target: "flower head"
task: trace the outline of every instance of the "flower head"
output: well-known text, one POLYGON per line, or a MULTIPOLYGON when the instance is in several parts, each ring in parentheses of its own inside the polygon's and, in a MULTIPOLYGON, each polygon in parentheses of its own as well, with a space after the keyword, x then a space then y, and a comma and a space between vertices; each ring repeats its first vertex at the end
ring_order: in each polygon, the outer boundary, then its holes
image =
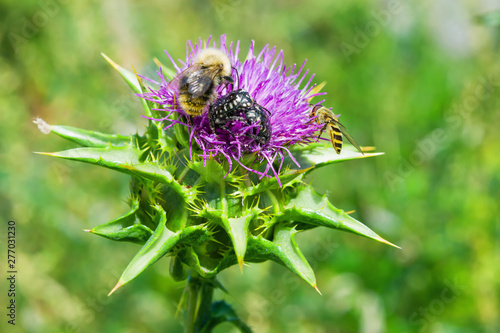
MULTIPOLYGON (((295 161, 288 148, 290 145, 309 143, 317 140, 315 133, 322 126, 311 121, 310 113, 311 107, 309 103, 311 98, 324 93, 312 93, 314 75, 303 85, 310 70, 304 70, 305 62, 297 69, 297 65, 289 66, 283 63, 283 51, 276 52, 276 47, 271 48, 267 44, 256 56, 252 40, 247 56, 243 61, 239 59, 240 47, 239 40, 235 45, 231 42, 228 50, 225 35, 221 35, 219 45, 213 41, 213 47, 221 50, 227 54, 231 62, 235 79, 235 85, 221 85, 217 87, 217 94, 220 99, 236 89, 242 89, 250 94, 254 101, 270 112, 269 120, 272 134, 267 142, 260 141, 249 135, 256 125, 238 121, 231 122, 226 132, 214 133, 209 124, 208 112, 196 117, 187 116, 177 103, 179 96, 179 89, 177 84, 169 84, 161 70, 158 72, 161 82, 155 82, 160 86, 140 96, 159 103, 161 111, 166 111, 167 115, 163 118, 154 120, 170 122, 170 126, 176 124, 187 126, 190 134, 190 151, 195 151, 198 146, 204 161, 211 156, 222 157, 228 161, 230 169, 234 160, 244 168, 260 175, 269 177, 270 169, 277 178, 286 155, 295 161), (253 153, 257 161, 252 161, 252 165, 263 163, 267 165, 264 170, 259 171, 242 163, 242 157, 253 153), (191 119, 172 117, 172 113, 177 113, 191 119), (277 167, 272 166, 277 162, 277 167), (194 142, 197 147, 193 147, 194 142)), ((187 42, 186 61, 179 61, 181 66, 177 65, 170 54, 166 52, 178 74, 190 67, 198 53, 210 44, 210 37, 205 44, 201 39, 197 43, 187 42)))

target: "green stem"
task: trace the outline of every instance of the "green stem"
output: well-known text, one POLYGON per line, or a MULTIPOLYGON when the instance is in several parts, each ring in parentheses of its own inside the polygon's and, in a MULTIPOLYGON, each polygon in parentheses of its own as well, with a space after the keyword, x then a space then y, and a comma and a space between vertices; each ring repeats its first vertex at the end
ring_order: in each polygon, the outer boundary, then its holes
POLYGON ((276 197, 274 193, 272 193, 269 189, 266 193, 271 201, 273 206, 274 213, 279 213, 280 211, 280 206, 279 202, 276 197))
POLYGON ((198 319, 200 331, 211 318, 211 310, 212 302, 214 287, 210 282, 206 281, 201 287, 199 304, 198 319))
POLYGON ((220 193, 222 208, 222 215, 227 218, 228 216, 228 206, 226 194, 226 188, 225 183, 224 181, 220 183, 220 193))
POLYGON ((186 290, 187 297, 185 319, 185 324, 184 333, 199 333, 211 318, 211 309, 213 293, 213 284, 207 279, 197 276, 190 276, 187 281, 186 290))
POLYGON ((180 175, 178 179, 178 183, 182 183, 183 178, 185 177, 190 170, 190 168, 186 166, 180 175))
POLYGON ((198 287, 194 279, 190 276, 187 281, 186 290, 187 300, 186 305, 185 322, 184 333, 195 333, 196 323, 197 302, 198 294, 198 287))

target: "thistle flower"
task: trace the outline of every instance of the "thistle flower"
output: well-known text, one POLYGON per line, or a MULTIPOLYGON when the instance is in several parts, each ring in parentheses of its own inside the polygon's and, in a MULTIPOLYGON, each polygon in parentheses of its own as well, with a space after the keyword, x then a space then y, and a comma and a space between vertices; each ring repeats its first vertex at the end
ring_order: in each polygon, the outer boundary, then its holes
MULTIPOLYGON (((310 100, 315 96, 325 94, 320 92, 313 92, 314 85, 311 85, 314 75, 310 76, 307 82, 302 86, 310 71, 304 69, 306 61, 297 69, 297 65, 287 66, 283 61, 283 49, 276 54, 276 47, 270 48, 268 44, 256 55, 254 43, 252 40, 245 60, 239 60, 240 48, 239 40, 235 45, 231 42, 227 50, 226 35, 221 35, 219 46, 214 41, 213 46, 228 54, 236 74, 237 87, 248 92, 257 103, 271 112, 270 121, 272 129, 272 136, 268 143, 263 144, 246 135, 252 126, 241 122, 233 122, 227 131, 232 135, 215 134, 209 126, 208 111, 201 116, 190 118, 188 123, 179 121, 177 117, 171 117, 174 112, 188 117, 176 102, 179 98, 178 86, 169 83, 162 71, 158 71, 160 82, 144 78, 159 86, 157 89, 150 88, 149 92, 139 95, 148 100, 160 104, 159 111, 167 111, 167 116, 154 120, 167 122, 166 129, 175 124, 180 124, 187 127, 189 131, 190 152, 201 150, 200 156, 206 161, 210 156, 224 157, 229 164, 230 172, 233 160, 239 163, 242 167, 263 177, 268 175, 270 169, 276 178, 281 170, 286 155, 300 168, 299 164, 294 158, 287 147, 297 144, 306 144, 318 140, 316 133, 322 125, 310 122, 310 100), (244 165, 242 161, 244 154, 254 154, 257 163, 253 160, 249 162, 256 168, 244 165), (263 172, 258 171, 258 165, 265 161, 267 165, 263 172), (278 165, 277 170, 272 166, 275 161, 278 165)), ((187 42, 186 58, 179 67, 167 51, 166 53, 178 75, 191 66, 198 53, 206 46, 210 45, 210 37, 205 44, 201 39, 197 43, 187 42)), ((231 92, 235 86, 220 85, 217 89, 218 96, 223 96, 231 92)))
MULTIPOLYGON (((298 232, 320 227, 346 231, 392 245, 356 219, 334 206, 327 198, 316 193, 312 186, 303 182, 304 177, 318 168, 344 161, 375 156, 344 149, 340 155, 327 143, 316 142, 315 133, 318 127, 309 116, 309 99, 319 93, 311 86, 312 78, 300 89, 308 73, 303 64, 296 72, 296 66, 287 67, 283 62, 283 53, 267 46, 255 57, 253 42, 244 62, 239 61, 239 44, 230 44, 228 53, 239 74, 240 88, 245 89, 261 105, 271 111, 272 136, 268 143, 260 143, 245 135, 248 125, 235 123, 229 130, 235 134, 226 138, 211 131, 206 114, 191 119, 191 123, 182 120, 182 112, 175 104, 176 89, 163 77, 164 72, 172 78, 190 65, 204 43, 189 43, 186 58, 179 68, 172 60, 175 71, 162 66, 158 87, 146 87, 144 83, 153 81, 135 75, 104 56, 127 82, 135 94, 139 95, 149 122, 145 134, 123 135, 102 133, 65 126, 52 126, 37 118, 35 122, 45 135, 51 131, 84 147, 59 152, 42 154, 102 166, 131 176, 129 204, 130 210, 118 218, 86 231, 116 241, 133 242, 142 246, 126 268, 112 292, 136 278, 146 269, 164 257, 170 257, 170 275, 176 280, 186 280, 186 302, 179 302, 185 305, 185 332, 210 332, 217 324, 228 321, 244 332, 252 331, 236 315, 231 306, 223 301, 212 302, 213 288, 224 289, 216 278, 218 272, 237 264, 243 272, 243 262, 256 263, 272 260, 286 267, 317 290, 314 272, 294 239, 298 232), (235 160, 241 168, 231 166, 235 160), (160 112, 168 112, 161 118, 160 112)), ((228 94, 232 87, 218 87, 219 97, 228 94)), ((219 48, 226 51, 226 38, 222 35, 219 48)))

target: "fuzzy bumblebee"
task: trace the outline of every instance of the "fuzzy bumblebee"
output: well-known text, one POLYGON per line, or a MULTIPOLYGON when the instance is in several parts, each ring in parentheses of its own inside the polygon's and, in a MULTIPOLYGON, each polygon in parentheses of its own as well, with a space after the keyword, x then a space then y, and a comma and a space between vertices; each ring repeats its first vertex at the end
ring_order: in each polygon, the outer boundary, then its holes
POLYGON ((199 116, 204 113, 208 106, 217 96, 216 88, 223 83, 233 83, 234 81, 231 75, 231 64, 227 55, 220 50, 212 48, 208 48, 201 51, 196 58, 193 64, 178 75, 172 82, 179 82, 179 102, 180 106, 188 115, 195 116, 199 116))

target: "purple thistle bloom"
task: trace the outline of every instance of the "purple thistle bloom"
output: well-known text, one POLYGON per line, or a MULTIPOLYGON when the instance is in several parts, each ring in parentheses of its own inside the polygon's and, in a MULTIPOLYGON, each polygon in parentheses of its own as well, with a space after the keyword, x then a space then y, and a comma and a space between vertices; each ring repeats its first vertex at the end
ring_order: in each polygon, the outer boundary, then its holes
MULTIPOLYGON (((161 104, 159 110, 168 112, 165 118, 152 120, 171 122, 169 127, 175 124, 181 124, 188 127, 190 142, 190 153, 197 150, 193 142, 201 149, 204 162, 211 156, 217 157, 220 161, 222 156, 228 161, 230 171, 234 160, 247 170, 257 173, 262 177, 270 177, 269 169, 280 182, 278 176, 286 154, 300 168, 287 147, 296 144, 305 144, 319 140, 315 134, 322 126, 311 121, 310 114, 311 106, 309 102, 312 97, 323 93, 311 93, 313 74, 301 89, 300 87, 310 71, 304 69, 305 62, 297 69, 295 64, 287 67, 283 62, 283 51, 276 52, 276 47, 266 46, 255 56, 253 40, 246 58, 242 62, 238 57, 240 50, 240 41, 235 45, 231 42, 227 50, 226 35, 221 35, 219 47, 215 41, 212 47, 221 49, 228 55, 232 65, 238 72, 238 77, 233 69, 234 85, 220 85, 217 89, 218 96, 222 97, 239 88, 247 91, 258 104, 270 111, 270 120, 272 135, 267 143, 258 142, 248 134, 255 130, 256 124, 249 125, 241 121, 233 121, 229 126, 227 135, 213 132, 209 125, 208 112, 188 120, 181 118, 174 120, 171 116, 174 111, 189 118, 176 102, 179 96, 178 86, 166 80, 161 70, 158 72, 161 82, 146 79, 159 85, 158 89, 149 88, 150 92, 140 95, 145 99, 161 104), (256 159, 246 166, 241 160, 246 154, 255 154, 256 159), (265 169, 260 171, 254 169, 264 161, 266 165, 265 169), (272 165, 279 162, 277 169, 272 165)), ((210 43, 210 37, 205 45, 201 39, 197 43, 187 42, 185 62, 179 60, 181 67, 178 66, 168 52, 166 52, 176 71, 180 73, 191 65, 199 52, 210 43)))

